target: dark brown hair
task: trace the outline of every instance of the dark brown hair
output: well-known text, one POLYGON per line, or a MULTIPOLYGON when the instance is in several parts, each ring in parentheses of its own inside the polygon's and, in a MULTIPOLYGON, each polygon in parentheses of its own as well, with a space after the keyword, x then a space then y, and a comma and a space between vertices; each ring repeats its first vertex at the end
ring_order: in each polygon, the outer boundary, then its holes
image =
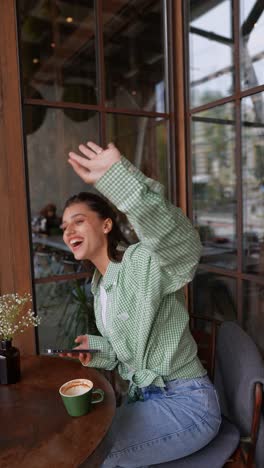
POLYGON ((108 242, 108 255, 110 260, 118 262, 122 261, 123 252, 117 249, 118 244, 123 243, 127 247, 128 243, 120 229, 117 222, 117 217, 115 211, 106 200, 99 196, 93 193, 89 192, 79 192, 81 193, 71 196, 66 202, 63 211, 70 206, 77 203, 85 203, 89 209, 97 213, 99 217, 103 220, 109 218, 112 220, 112 227, 111 231, 107 234, 108 242))

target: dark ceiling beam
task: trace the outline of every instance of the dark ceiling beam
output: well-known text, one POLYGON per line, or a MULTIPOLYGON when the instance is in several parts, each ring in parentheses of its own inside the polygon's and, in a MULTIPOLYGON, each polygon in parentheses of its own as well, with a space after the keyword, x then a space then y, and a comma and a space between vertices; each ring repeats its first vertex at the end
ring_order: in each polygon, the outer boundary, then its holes
MULTIPOLYGON (((232 72, 234 67, 231 65, 216 71, 212 73, 211 74, 191 82, 190 85, 192 87, 202 84, 226 74, 232 72)), ((251 57, 251 62, 253 63, 263 59, 264 55, 264 52, 261 52, 251 57)))
POLYGON ((190 28, 190 32, 209 39, 213 41, 214 41, 225 44, 226 45, 233 45, 233 40, 224 36, 222 36, 212 32, 213 31, 208 31, 195 27, 191 26, 190 28))
POLYGON ((252 31, 255 25, 263 12, 264 8, 264 0, 257 0, 250 12, 247 18, 244 22, 241 28, 241 32, 243 37, 249 35, 252 31))
POLYGON ((217 6, 223 2, 225 0, 191 0, 190 5, 190 17, 191 21, 193 21, 197 19, 201 16, 208 12, 213 8, 217 6))

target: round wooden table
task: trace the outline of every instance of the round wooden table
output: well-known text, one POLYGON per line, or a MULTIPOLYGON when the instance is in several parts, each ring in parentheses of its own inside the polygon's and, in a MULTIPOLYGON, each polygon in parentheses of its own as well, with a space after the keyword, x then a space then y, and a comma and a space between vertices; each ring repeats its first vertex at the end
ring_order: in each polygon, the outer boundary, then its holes
POLYGON ((113 435, 110 430, 116 407, 113 389, 105 377, 95 369, 85 368, 77 361, 57 357, 34 356, 21 359, 22 375, 20 383, 9 385, 0 385, 0 468, 28 468, 32 467, 45 468, 65 468, 86 467, 96 468, 100 466, 111 447, 113 435), (68 415, 61 400, 58 390, 63 383, 74 378, 88 378, 94 382, 94 386, 103 389, 105 393, 104 402, 93 405, 91 412, 84 416, 75 418, 68 415))

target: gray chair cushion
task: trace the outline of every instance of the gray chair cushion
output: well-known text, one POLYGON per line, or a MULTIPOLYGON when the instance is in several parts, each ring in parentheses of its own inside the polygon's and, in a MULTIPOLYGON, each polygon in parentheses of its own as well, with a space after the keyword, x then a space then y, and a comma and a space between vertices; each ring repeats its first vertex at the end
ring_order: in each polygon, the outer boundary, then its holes
POLYGON ((203 468, 207 467, 214 468, 222 468, 224 464, 233 453, 238 445, 240 436, 239 432, 234 425, 224 418, 220 427, 219 433, 206 447, 186 457, 169 462, 151 466, 154 468, 203 468))
MULTIPOLYGON (((215 384, 219 394, 222 413, 232 421, 239 429, 242 437, 250 434, 252 420, 254 397, 254 390, 256 382, 261 382, 264 386, 264 365, 262 357, 255 344, 248 334, 237 324, 233 322, 225 322, 220 327, 217 336, 215 384)), ((264 467, 264 445, 263 441, 264 425, 264 419, 262 414, 256 451, 256 455, 257 467, 264 467)))

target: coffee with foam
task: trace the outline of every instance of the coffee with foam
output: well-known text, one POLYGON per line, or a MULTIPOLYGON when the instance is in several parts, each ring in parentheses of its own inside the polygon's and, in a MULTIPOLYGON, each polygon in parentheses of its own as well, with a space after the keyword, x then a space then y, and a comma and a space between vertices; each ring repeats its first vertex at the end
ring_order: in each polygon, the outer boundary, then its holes
POLYGON ((60 392, 63 395, 68 397, 82 395, 90 391, 93 387, 93 385, 91 381, 85 379, 81 379, 79 380, 75 379, 75 380, 68 382, 61 387, 60 392))

